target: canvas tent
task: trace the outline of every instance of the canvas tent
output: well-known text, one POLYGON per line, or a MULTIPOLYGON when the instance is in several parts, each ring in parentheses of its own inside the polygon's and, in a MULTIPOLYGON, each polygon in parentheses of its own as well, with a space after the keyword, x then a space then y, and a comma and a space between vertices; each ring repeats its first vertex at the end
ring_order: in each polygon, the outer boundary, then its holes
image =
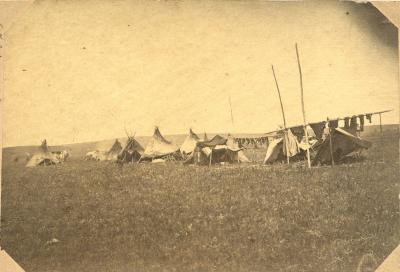
POLYGON ((116 139, 111 147, 107 150, 96 150, 86 153, 85 158, 87 160, 103 161, 110 160, 116 160, 119 153, 121 152, 122 148, 121 144, 118 139, 116 139))
POLYGON ((207 165, 211 162, 210 161, 209 157, 212 151, 210 147, 204 147, 202 148, 197 145, 194 151, 188 156, 184 162, 184 164, 190 164, 203 165, 207 165))
POLYGON ((211 149, 211 153, 209 157, 211 161, 212 164, 219 163, 233 163, 240 162, 239 158, 238 157, 238 152, 242 150, 243 149, 237 148, 237 149, 230 147, 226 145, 217 145, 211 149))
POLYGON ((134 137, 128 137, 126 145, 118 155, 118 161, 124 163, 132 162, 136 162, 140 160, 141 154, 142 154, 144 150, 143 148, 138 141, 136 141, 134 137))
POLYGON ((189 131, 189 135, 188 135, 183 143, 180 148, 180 151, 184 157, 192 153, 196 147, 198 141, 200 140, 198 136, 190 129, 189 131))
POLYGON ((263 162, 265 164, 271 163, 282 160, 287 157, 287 156, 291 158, 296 156, 302 152, 299 146, 299 143, 296 137, 289 128, 282 136, 271 141, 268 146, 267 150, 266 155, 263 162))
POLYGON ((221 163, 250 162, 244 154, 240 155, 238 154, 243 150, 228 142, 228 140, 219 135, 217 135, 208 141, 198 141, 194 152, 183 162, 186 164, 196 164, 203 165, 221 163))
POLYGON ((250 162, 250 161, 244 153, 242 149, 239 146, 237 142, 231 135, 228 135, 228 137, 226 145, 232 149, 232 150, 236 150, 240 149, 237 153, 237 160, 240 162, 250 162))
POLYGON ((354 152, 357 152, 362 150, 371 147, 372 143, 368 141, 362 139, 340 128, 337 128, 332 130, 330 137, 326 137, 323 142, 319 144, 315 158, 313 160, 313 164, 323 163, 322 164, 328 163, 332 163, 330 148, 330 140, 332 147, 332 155, 335 162, 339 162, 348 155, 354 152))
POLYGON ((122 146, 118 139, 116 139, 114 143, 111 148, 110 148, 106 154, 107 156, 105 157, 109 160, 113 160, 117 159, 118 154, 121 152, 122 148, 122 146))
POLYGON ((200 141, 198 142, 198 146, 202 148, 205 147, 214 147, 218 145, 225 145, 227 141, 227 139, 219 135, 215 135, 211 140, 205 141, 200 141))
POLYGON ((287 132, 281 131, 280 136, 276 135, 271 141, 270 139, 267 149, 266 155, 263 162, 265 164, 273 163, 273 162, 285 160, 288 157, 295 161, 306 159, 306 152, 308 148, 312 153, 318 141, 312 138, 315 136, 309 135, 308 144, 304 135, 302 140, 293 133, 291 129, 288 129, 287 132))
POLYGON ((150 160, 164 158, 166 157, 176 159, 180 159, 181 155, 180 157, 179 147, 178 147, 169 141, 164 138, 160 132, 158 127, 156 127, 154 131, 153 135, 146 147, 139 161, 146 160, 150 160))
POLYGON ((265 164, 272 163, 280 159, 284 158, 283 151, 282 153, 283 147, 283 138, 278 138, 271 141, 270 140, 269 146, 268 146, 266 155, 263 162, 265 164))
POLYGON ((57 158, 55 154, 51 153, 48 148, 46 140, 43 140, 41 145, 39 148, 39 152, 33 155, 30 159, 26 165, 26 167, 46 166, 61 163, 57 158))

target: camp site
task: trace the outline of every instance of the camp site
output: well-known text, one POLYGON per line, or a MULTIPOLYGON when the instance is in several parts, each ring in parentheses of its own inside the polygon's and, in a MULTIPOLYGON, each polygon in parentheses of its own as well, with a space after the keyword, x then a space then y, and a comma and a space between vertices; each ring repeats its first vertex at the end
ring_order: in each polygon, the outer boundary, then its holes
POLYGON ((374 252, 372 259, 376 265, 397 241, 398 229, 396 194, 388 198, 386 192, 398 190, 398 125, 370 126, 364 126, 362 139, 340 128, 326 138, 333 137, 333 150, 351 148, 354 154, 338 158, 339 154, 334 153, 334 165, 330 162, 329 142, 322 141, 317 152, 313 151, 312 159, 319 159, 309 170, 304 147, 298 147, 298 152, 288 159, 284 151, 285 133, 252 134, 242 135, 237 138, 231 135, 207 133, 208 139, 190 129, 186 135, 162 135, 158 127, 150 138, 130 135, 120 139, 107 141, 109 149, 101 151, 103 159, 87 159, 87 153, 97 144, 89 143, 53 147, 7 148, 3 150, 3 199, 20 199, 1 211, 8 220, 2 222, 4 245, 12 245, 13 239, 18 239, 18 246, 8 246, 9 251, 21 254, 22 265, 38 271, 40 266, 55 267, 64 265, 85 271, 81 263, 72 262, 71 258, 83 258, 92 268, 107 271, 113 266, 146 267, 155 257, 165 260, 156 271, 162 267, 198 270, 192 267, 197 261, 204 270, 212 269, 207 265, 223 260, 227 270, 243 265, 253 268, 253 257, 264 270, 276 271, 284 262, 290 270, 293 261, 312 267, 323 266, 331 258, 344 258, 339 262, 330 264, 332 272, 357 266, 362 257, 374 252), (51 150, 66 149, 72 155, 62 162, 51 156, 51 150), (34 154, 29 161, 11 159, 19 155, 24 157, 27 150, 34 154), (76 246, 85 249, 85 253, 71 251, 76 246), (108 159, 114 149, 121 149, 112 159, 108 159), (25 208, 15 213, 16 206, 23 204, 25 208), (392 224, 382 224, 382 219, 389 220, 392 224), (123 143, 122 148, 117 148, 115 143, 123 143), (9 235, 16 231, 19 238, 9 235), (389 241, 382 245, 381 240, 389 241))
POLYGON ((128 271, 305 272, 374 271, 398 245, 400 240, 399 199, 399 99, 398 34, 395 22, 373 4, 329 1, 307 2, 229 1, 59 1, 43 0, 33 2, 4 34, 4 96, 2 100, 1 231, 0 247, 26 271, 43 272, 91 271, 110 272, 128 271))

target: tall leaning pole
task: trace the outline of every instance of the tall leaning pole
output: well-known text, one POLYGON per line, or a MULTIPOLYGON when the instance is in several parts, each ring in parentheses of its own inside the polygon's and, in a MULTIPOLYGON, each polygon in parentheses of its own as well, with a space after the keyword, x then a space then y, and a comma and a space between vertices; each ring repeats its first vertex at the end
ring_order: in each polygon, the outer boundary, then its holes
POLYGON ((304 129, 307 146, 307 154, 308 168, 311 168, 310 152, 309 149, 310 148, 308 134, 306 124, 306 118, 304 102, 303 87, 302 73, 299 56, 297 44, 296 42, 295 46, 297 58, 298 65, 299 71, 300 80, 301 98, 302 107, 303 119, 303 127, 304 129))
MULTIPOLYGON (((273 65, 272 66, 272 70, 276 86, 280 103, 282 115, 284 127, 284 132, 286 136, 285 136, 287 139, 287 133, 288 133, 287 129, 286 120, 284 112, 283 104, 282 101, 279 87, 275 73, 273 65)), ((289 155, 288 153, 286 144, 286 140, 284 141, 285 145, 286 153, 287 162, 289 165, 290 161, 289 155)))

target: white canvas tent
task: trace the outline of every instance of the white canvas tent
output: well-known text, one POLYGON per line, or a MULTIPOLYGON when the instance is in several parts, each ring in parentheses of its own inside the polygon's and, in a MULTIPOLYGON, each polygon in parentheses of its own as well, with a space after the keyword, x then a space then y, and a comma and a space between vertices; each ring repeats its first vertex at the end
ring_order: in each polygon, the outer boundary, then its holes
POLYGON ((155 128, 155 129, 152 137, 148 143, 139 161, 146 160, 151 160, 165 157, 170 156, 176 159, 180 157, 179 147, 178 147, 169 141, 164 138, 160 132, 158 127, 155 128))
POLYGON ((228 137, 226 145, 232 150, 238 150, 236 153, 238 163, 239 162, 250 162, 250 161, 244 153, 242 149, 240 148, 238 144, 235 140, 232 135, 228 135, 228 137))
POLYGON ((118 155, 122 150, 122 146, 118 139, 116 139, 111 147, 107 150, 97 150, 86 153, 85 158, 87 160, 103 161, 110 160, 116 160, 118 156, 118 155))
POLYGON ((266 155, 263 162, 265 164, 272 163, 276 161, 281 158, 289 157, 293 157, 299 154, 300 152, 299 142, 290 129, 288 129, 282 137, 272 140, 269 144, 267 150, 266 155))
POLYGON ((200 140, 198 136, 190 129, 189 131, 189 135, 188 135, 183 143, 180 148, 180 152, 185 156, 190 155, 195 149, 198 141, 200 140))
POLYGON ((214 138, 208 141, 198 141, 195 149, 184 162, 186 164, 199 164, 201 165, 221 163, 230 163, 251 162, 244 154, 241 148, 237 147, 234 142, 233 138, 229 139, 224 138, 218 135, 217 134, 214 138))
POLYGON ((46 140, 43 140, 41 145, 39 148, 39 152, 33 155, 30 159, 26 165, 26 167, 46 166, 61 163, 61 162, 57 157, 57 156, 49 151, 46 140))
POLYGON ((283 138, 279 138, 271 141, 268 146, 266 155, 263 162, 265 164, 272 163, 276 161, 281 153, 283 148, 282 149, 283 143, 283 138))

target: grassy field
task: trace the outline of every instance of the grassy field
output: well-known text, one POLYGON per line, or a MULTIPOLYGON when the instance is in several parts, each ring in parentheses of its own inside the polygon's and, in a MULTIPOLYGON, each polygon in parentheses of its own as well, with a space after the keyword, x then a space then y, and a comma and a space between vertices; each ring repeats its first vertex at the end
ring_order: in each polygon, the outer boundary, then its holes
MULTIPOLYGON (((365 160, 353 164, 314 168, 310 172, 303 164, 263 166, 258 163, 207 167, 184 166, 178 163, 169 163, 165 165, 137 164, 120 167, 110 162, 99 163, 82 161, 79 157, 62 165, 30 169, 5 159, 2 176, 1 246, 27 271, 356 271, 362 256, 369 256, 372 266, 379 264, 393 250, 400 240, 399 201, 399 130, 387 131, 383 145, 375 133, 368 136, 375 145, 364 154, 365 160), (58 243, 47 243, 54 238, 58 239, 58 243), (381 161, 384 153, 385 163, 381 161)), ((247 155, 261 160, 266 150, 248 150, 247 155)))

